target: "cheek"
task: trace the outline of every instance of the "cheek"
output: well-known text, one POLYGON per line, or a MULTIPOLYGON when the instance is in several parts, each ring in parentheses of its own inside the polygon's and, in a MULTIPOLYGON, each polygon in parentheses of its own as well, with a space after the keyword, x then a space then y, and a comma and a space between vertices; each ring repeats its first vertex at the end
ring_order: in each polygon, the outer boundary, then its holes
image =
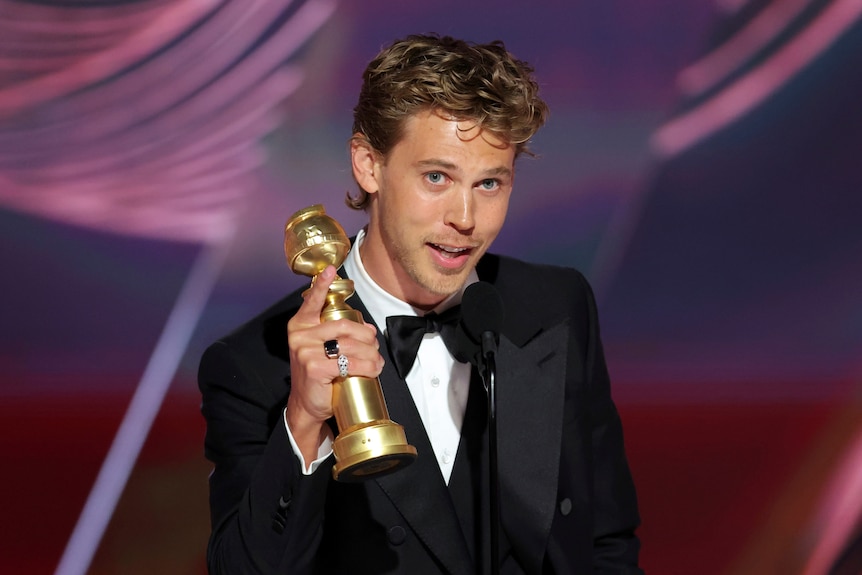
POLYGON ((482 216, 482 226, 487 232, 495 235, 501 228, 506 218, 508 207, 508 195, 504 198, 495 198, 496 201, 490 203, 486 207, 482 216))
POLYGON ((418 193, 403 196, 399 201, 398 213, 402 225, 406 227, 423 228, 436 225, 443 221, 448 208, 447 200, 444 196, 418 193))
POLYGON ((405 195, 395 197, 391 196, 381 205, 381 217, 384 225, 387 229, 389 236, 403 243, 427 233, 433 227, 436 212, 433 207, 414 198, 405 197, 405 195))

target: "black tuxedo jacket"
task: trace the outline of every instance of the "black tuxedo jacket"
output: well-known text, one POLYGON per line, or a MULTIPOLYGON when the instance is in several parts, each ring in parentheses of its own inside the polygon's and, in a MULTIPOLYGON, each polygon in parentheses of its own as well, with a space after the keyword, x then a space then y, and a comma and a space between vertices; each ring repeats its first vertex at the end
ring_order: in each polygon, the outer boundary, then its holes
MULTIPOLYGON (((452 477, 447 488, 408 389, 396 373, 381 335, 381 352, 388 361, 380 378, 391 419, 404 426, 408 440, 420 453, 413 464, 390 475, 356 484, 336 483, 331 476, 332 458, 311 475, 303 475, 286 433, 282 413, 291 387, 285 324, 303 301, 298 290, 204 352, 199 373, 203 414, 207 422, 205 453, 215 465, 209 481, 212 528, 207 561, 212 574, 381 573, 474 575, 489 572, 487 461, 484 393, 474 380, 452 477)), ((505 574, 580 573, 637 574, 638 541, 634 531, 639 522, 635 493, 624 452, 621 424, 612 398, 599 335, 594 299, 586 280, 576 270, 530 264, 487 254, 477 268, 481 280, 491 282, 501 294, 506 314, 497 357, 498 432, 501 512, 501 571, 505 574)), ((348 301, 354 308, 365 311, 358 294, 348 301)))

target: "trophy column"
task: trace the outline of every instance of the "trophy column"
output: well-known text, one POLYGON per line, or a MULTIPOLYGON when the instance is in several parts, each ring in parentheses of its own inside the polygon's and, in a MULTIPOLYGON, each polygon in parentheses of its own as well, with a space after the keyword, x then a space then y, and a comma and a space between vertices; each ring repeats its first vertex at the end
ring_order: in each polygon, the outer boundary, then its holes
MULTIPOLYGON (((354 482, 393 472, 411 463, 417 455, 416 448, 408 444, 402 426, 390 420, 380 384, 376 378, 349 376, 334 378, 332 404, 339 432, 332 446, 336 460, 332 474, 337 481, 354 482)), ((314 278, 329 265, 340 267, 350 248, 349 239, 340 224, 326 214, 322 205, 314 205, 297 212, 290 217, 285 227, 284 249, 288 264, 294 272, 314 278)), ((321 321, 345 319, 364 324, 361 314, 344 301, 354 293, 353 281, 337 277, 330 286, 325 305, 321 313, 321 321)))

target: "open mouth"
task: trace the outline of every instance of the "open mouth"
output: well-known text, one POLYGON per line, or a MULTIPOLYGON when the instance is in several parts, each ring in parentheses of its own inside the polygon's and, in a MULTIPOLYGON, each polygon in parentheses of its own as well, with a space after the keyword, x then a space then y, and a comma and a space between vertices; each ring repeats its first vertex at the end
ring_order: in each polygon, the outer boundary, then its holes
POLYGON ((430 243, 429 245, 437 251, 442 256, 446 258, 456 258, 462 256, 469 255, 473 248, 471 247, 459 247, 430 243))

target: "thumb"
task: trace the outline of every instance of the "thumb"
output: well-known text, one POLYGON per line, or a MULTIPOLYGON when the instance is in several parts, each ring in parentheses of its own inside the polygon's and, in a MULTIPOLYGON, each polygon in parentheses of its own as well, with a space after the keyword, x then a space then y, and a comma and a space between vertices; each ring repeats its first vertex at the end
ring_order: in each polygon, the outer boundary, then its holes
POLYGON ((311 287, 303 294, 304 302, 299 309, 294 317, 302 324, 311 325, 315 325, 320 323, 320 314, 325 304, 328 291, 331 284, 336 276, 336 270, 333 265, 328 265, 321 273, 317 275, 311 287))

